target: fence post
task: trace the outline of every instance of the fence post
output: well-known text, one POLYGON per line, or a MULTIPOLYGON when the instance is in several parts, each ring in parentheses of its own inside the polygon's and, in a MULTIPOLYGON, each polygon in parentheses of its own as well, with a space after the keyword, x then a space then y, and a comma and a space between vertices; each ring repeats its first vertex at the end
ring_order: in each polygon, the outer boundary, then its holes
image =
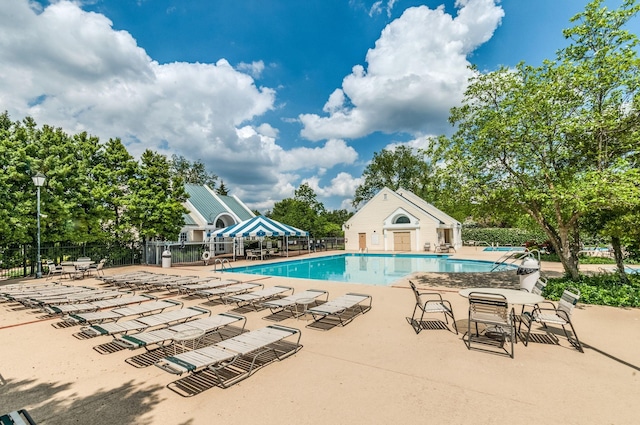
POLYGON ((23 266, 23 277, 26 277, 27 275, 27 261, 26 248, 26 244, 23 244, 22 260, 23 266))

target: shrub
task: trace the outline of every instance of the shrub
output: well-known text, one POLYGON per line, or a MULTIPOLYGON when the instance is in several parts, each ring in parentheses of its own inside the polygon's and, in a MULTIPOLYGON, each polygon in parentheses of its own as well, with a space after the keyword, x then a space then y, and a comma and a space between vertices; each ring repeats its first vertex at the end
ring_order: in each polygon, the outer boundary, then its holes
POLYGON ((507 245, 521 246, 527 243, 532 244, 542 244, 547 238, 543 232, 516 228, 480 228, 463 226, 462 231, 462 238, 464 242, 469 240, 486 242, 490 244, 507 245))
POLYGON ((619 275, 612 273, 613 274, 582 275, 575 281, 567 277, 549 279, 548 284, 545 289, 544 294, 545 297, 552 300, 558 300, 566 287, 574 287, 580 290, 581 294, 580 302, 586 304, 616 306, 619 307, 640 307, 640 275, 632 274, 628 275, 629 284, 622 284, 619 275))

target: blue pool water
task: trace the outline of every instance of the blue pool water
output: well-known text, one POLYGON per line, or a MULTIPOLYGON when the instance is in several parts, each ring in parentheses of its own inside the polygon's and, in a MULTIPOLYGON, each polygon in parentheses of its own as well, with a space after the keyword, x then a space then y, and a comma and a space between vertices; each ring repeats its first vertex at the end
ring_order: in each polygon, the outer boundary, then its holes
POLYGON ((497 247, 487 247, 482 250, 485 251, 502 251, 506 252, 513 251, 524 251, 525 249, 524 247, 506 246, 499 246, 497 247))
POLYGON ((300 259, 282 262, 242 267, 233 267, 229 271, 234 272, 272 276, 336 281, 380 285, 389 285, 395 281, 415 272, 490 272, 494 265, 491 261, 460 260, 451 259, 447 256, 441 255, 391 254, 342 254, 332 256, 300 259))

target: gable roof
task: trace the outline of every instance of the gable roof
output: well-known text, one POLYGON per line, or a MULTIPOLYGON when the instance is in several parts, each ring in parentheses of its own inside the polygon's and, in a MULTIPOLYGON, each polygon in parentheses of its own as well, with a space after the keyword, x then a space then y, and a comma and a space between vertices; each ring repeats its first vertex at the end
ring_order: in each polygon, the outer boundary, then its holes
POLYGON ((460 222, 411 192, 401 188, 396 191, 394 191, 387 187, 384 187, 377 193, 344 224, 346 224, 350 222, 375 198, 382 196, 386 194, 395 198, 403 203, 409 204, 431 217, 442 225, 460 225, 460 222))
MULTIPOLYGON (((214 193, 209 187, 205 185, 185 184, 185 191, 189 194, 189 198, 186 203, 187 207, 190 211, 190 219, 195 223, 199 221, 210 224, 215 224, 218 218, 223 214, 227 214, 233 217, 235 222, 239 222, 245 220, 254 216, 250 209, 243 204, 238 198, 230 196, 221 196, 214 193), (194 219, 194 215, 201 218, 199 220, 194 219)), ((191 224, 186 219, 184 224, 191 224)))
POLYGON ((460 224, 460 222, 437 208, 433 205, 419 197, 411 192, 401 188, 400 188, 394 193, 396 193, 403 198, 421 210, 437 219, 444 224, 460 224))
POLYGON ((242 221, 252 218, 254 215, 238 198, 230 196, 218 195, 218 197, 229 209, 235 213, 238 218, 242 221))
POLYGON ((279 222, 260 215, 242 222, 214 232, 214 237, 252 237, 256 236, 260 237, 267 236, 308 236, 308 232, 302 230, 279 222))

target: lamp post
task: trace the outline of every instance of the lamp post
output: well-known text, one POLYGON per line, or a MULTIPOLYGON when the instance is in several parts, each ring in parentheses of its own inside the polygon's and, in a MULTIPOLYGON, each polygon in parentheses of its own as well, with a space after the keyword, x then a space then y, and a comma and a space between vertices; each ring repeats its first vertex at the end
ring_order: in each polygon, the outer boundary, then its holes
POLYGON ((42 276, 41 258, 40 247, 40 235, 41 237, 40 228, 40 189, 44 184, 47 177, 43 174, 39 172, 34 176, 32 178, 34 184, 37 188, 37 269, 36 278, 41 278, 42 276))

